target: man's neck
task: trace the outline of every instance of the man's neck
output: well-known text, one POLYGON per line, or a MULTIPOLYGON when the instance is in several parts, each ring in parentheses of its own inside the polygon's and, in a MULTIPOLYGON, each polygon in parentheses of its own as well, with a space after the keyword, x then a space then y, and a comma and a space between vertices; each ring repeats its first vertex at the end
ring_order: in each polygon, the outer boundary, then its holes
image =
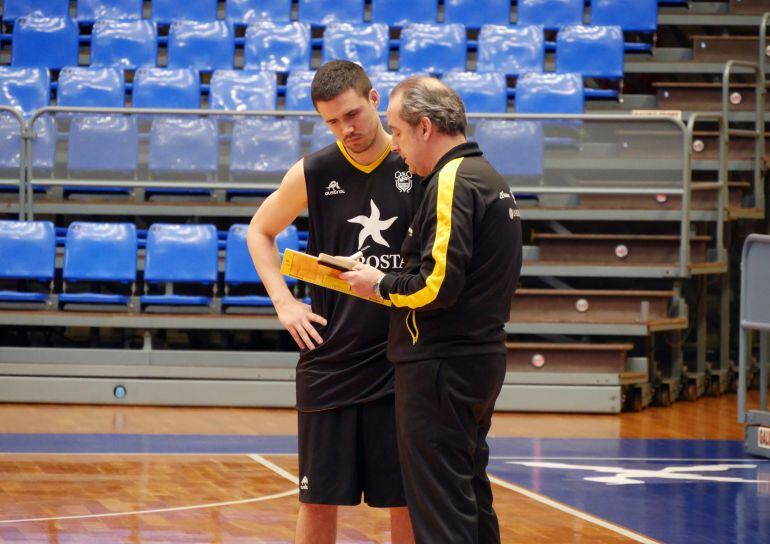
POLYGON ((346 148, 349 156, 358 163, 364 166, 367 166, 373 163, 382 156, 390 144, 391 138, 381 125, 380 125, 373 145, 363 152, 359 153, 353 153, 350 149, 346 148))
POLYGON ((430 159, 432 165, 431 170, 435 169, 441 159, 450 151, 459 145, 467 143, 467 140, 465 136, 461 134, 453 135, 448 135, 441 133, 436 135, 435 145, 432 147, 430 159))

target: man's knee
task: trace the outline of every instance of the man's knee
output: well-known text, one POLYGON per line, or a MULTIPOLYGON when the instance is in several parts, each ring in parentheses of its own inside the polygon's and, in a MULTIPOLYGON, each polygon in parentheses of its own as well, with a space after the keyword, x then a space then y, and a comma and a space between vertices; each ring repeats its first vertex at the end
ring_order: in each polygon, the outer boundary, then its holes
POLYGON ((307 515, 316 518, 331 518, 336 517, 338 508, 337 505, 318 504, 308 503, 300 503, 300 509, 307 515))

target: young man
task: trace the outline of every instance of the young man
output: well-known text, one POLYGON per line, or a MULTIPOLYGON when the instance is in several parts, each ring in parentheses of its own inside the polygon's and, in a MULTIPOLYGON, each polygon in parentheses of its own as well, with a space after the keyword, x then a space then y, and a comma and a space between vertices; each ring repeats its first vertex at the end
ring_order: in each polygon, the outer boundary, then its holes
POLYGON ((486 474, 489 452, 486 441, 495 401, 502 387, 506 369, 505 324, 522 263, 522 235, 518 209, 507 184, 482 155, 477 144, 465 141, 466 121, 464 107, 457 93, 436 79, 415 76, 394 87, 386 116, 393 135, 392 145, 406 161, 412 171, 423 177, 425 196, 401 249, 407 263, 402 271, 381 271, 361 263, 343 276, 357 293, 381 296, 392 302, 388 354, 396 369, 396 412, 399 448, 405 489, 417 543, 491 544, 500 542, 499 527, 492 503, 492 491, 486 474))
POLYGON ((336 541, 337 505, 359 505, 362 491, 369 506, 390 508, 393 544, 412 542, 411 528, 402 487, 395 432, 393 368, 386 356, 388 313, 387 307, 315 286, 310 286, 312 307, 294 299, 280 273, 274 238, 306 208, 309 218, 308 254, 350 255, 363 250, 363 261, 389 271, 404 266, 398 251, 420 200, 421 188, 401 158, 391 151, 390 137, 384 129, 377 112, 379 97, 362 68, 348 61, 332 61, 322 66, 313 79, 311 94, 315 107, 339 141, 299 161, 287 172, 278 189, 265 200, 253 217, 247 238, 251 256, 277 311, 278 317, 301 349, 296 376, 299 435, 300 506, 296 543, 324 544, 336 541))

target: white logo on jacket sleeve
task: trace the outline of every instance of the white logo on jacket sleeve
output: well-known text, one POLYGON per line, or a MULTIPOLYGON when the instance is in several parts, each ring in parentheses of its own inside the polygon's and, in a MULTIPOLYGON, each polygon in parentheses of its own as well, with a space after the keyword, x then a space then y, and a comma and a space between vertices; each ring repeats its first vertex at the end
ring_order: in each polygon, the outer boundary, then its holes
POLYGON ((382 232, 386 230, 397 220, 398 216, 385 220, 380 221, 380 212, 373 200, 370 200, 371 208, 371 212, 369 217, 362 215, 357 216, 348 220, 351 223, 358 223, 363 227, 359 235, 358 249, 362 248, 367 238, 371 237, 373 241, 386 247, 390 247, 389 243, 382 237, 382 232))
POLYGON ((395 171, 395 181, 397 189, 401 192, 405 193, 410 191, 412 187, 412 173, 408 171, 395 171))
POLYGON ((326 190, 324 193, 325 196, 332 196, 340 194, 345 194, 345 192, 340 186, 338 181, 332 180, 326 188, 326 190))

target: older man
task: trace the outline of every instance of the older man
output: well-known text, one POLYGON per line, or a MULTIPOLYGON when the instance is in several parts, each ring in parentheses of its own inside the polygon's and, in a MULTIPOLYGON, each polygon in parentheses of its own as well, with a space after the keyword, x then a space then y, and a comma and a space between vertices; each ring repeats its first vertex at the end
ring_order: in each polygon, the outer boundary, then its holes
POLYGON ((489 453, 486 441, 495 401, 502 387, 506 367, 505 326, 521 266, 521 227, 518 210, 507 183, 484 158, 477 144, 465 141, 466 119, 463 104, 457 93, 437 80, 425 77, 412 77, 394 88, 387 112, 393 147, 404 158, 411 171, 423 177, 425 195, 401 249, 406 264, 402 270, 385 273, 362 263, 343 276, 358 294, 378 295, 392 303, 387 357, 396 364, 396 424, 404 485, 417 543, 491 543, 500 541, 497 518, 492 505, 492 492, 486 473, 489 453))

